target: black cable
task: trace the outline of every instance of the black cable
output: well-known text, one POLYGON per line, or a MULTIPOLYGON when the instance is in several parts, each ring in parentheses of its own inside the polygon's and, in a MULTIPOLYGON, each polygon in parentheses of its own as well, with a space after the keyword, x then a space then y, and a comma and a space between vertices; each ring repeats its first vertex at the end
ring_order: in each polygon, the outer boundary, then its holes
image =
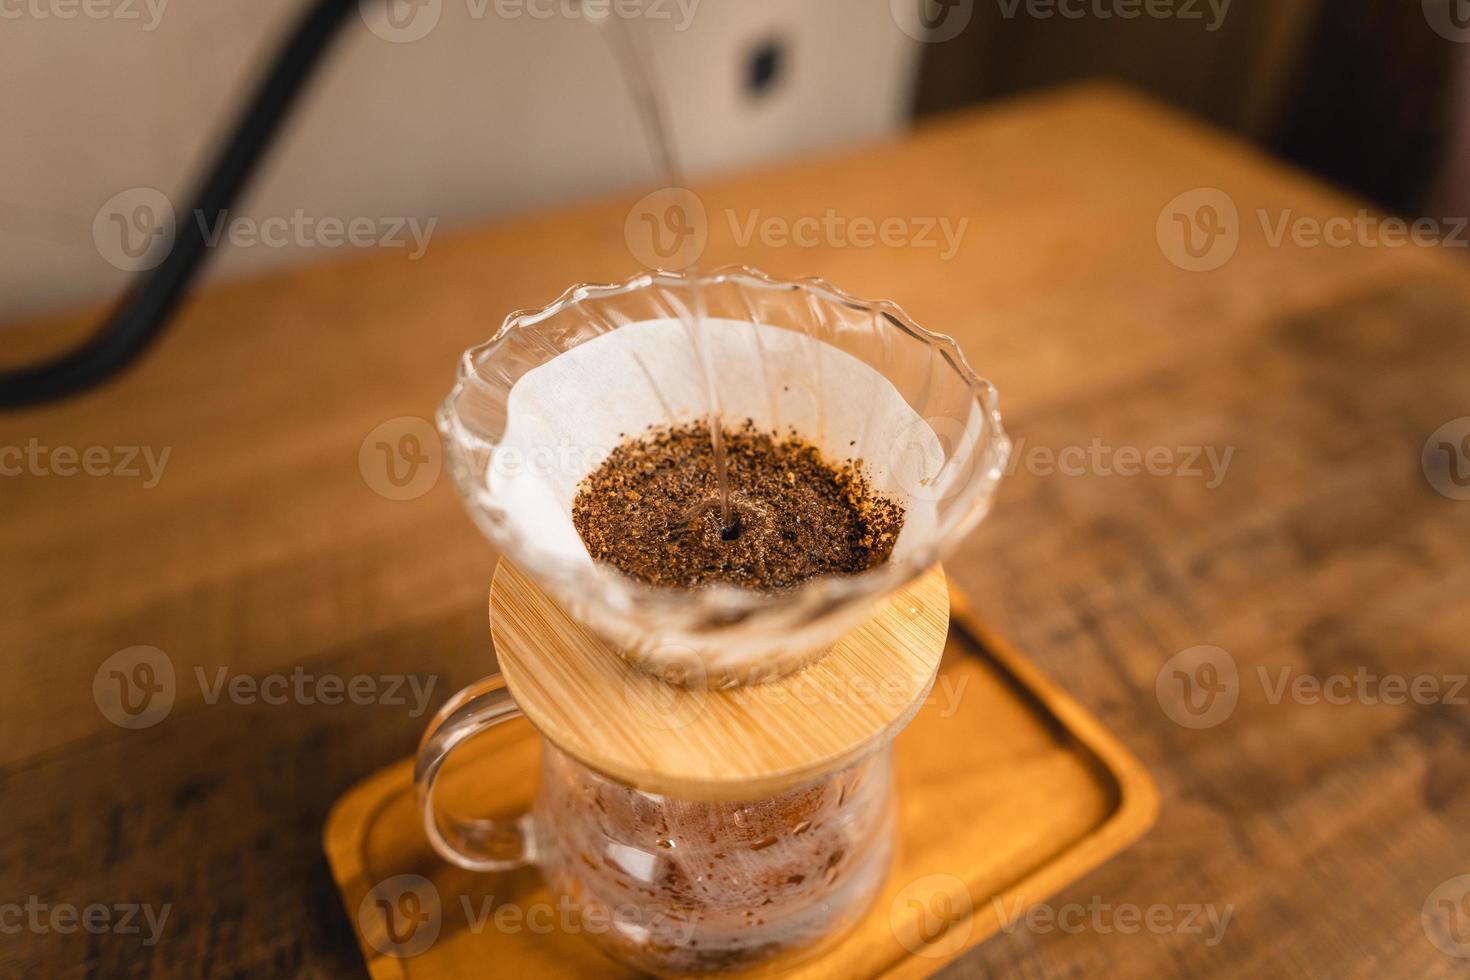
POLYGON ((161 333, 198 274, 208 254, 205 228, 214 228, 236 201, 346 16, 358 7, 358 0, 313 0, 313 6, 298 22, 266 74, 194 198, 193 208, 176 222, 175 239, 164 261, 131 286, 95 334, 71 351, 38 365, 0 371, 0 408, 15 408, 60 399, 98 384, 129 366, 161 333))

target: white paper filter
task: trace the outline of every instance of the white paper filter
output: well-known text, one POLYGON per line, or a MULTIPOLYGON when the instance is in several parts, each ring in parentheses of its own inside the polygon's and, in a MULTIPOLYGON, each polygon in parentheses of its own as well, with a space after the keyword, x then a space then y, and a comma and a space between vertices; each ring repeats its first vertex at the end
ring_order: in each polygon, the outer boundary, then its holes
MULTIPOLYGON (((599 465, 616 445, 654 425, 686 423, 709 415, 704 380, 686 326, 676 318, 629 324, 590 340, 525 373, 508 394, 506 431, 492 458, 487 477, 493 495, 522 535, 564 562, 590 564, 592 560, 572 523, 572 509, 579 482, 599 465)), ((792 427, 833 459, 862 458, 864 473, 875 488, 904 505, 906 518, 893 555, 902 557, 918 542, 931 539, 937 518, 933 488, 945 458, 934 432, 881 373, 848 353, 800 332, 738 320, 706 319, 699 329, 707 360, 716 368, 718 398, 727 426, 751 419, 764 431, 784 431, 792 427)))

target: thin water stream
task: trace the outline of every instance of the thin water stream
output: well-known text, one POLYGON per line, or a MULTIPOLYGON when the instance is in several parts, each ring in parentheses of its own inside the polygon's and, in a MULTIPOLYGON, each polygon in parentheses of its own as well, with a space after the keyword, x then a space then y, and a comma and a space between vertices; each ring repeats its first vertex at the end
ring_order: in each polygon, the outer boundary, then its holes
MULTIPOLYGON (((680 241, 679 268, 683 270, 690 285, 692 302, 679 316, 699 366, 706 394, 711 445, 719 497, 721 537, 731 541, 740 534, 740 524, 734 512, 715 367, 709 360, 703 328, 707 312, 703 287, 699 279, 698 256, 692 249, 697 236, 684 234, 680 241)), ((663 101, 646 67, 647 59, 641 56, 624 20, 616 15, 608 15, 603 23, 604 34, 633 99, 660 176, 668 187, 684 187, 683 174, 678 162, 663 101)))

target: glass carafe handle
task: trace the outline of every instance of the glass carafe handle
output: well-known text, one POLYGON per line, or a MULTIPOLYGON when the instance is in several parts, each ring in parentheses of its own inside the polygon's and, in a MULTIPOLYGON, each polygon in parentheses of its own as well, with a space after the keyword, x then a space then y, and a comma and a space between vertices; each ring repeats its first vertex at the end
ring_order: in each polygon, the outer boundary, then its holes
POLYGON ((463 819, 437 809, 434 798, 435 783, 443 764, 456 746, 493 726, 522 716, 502 678, 498 673, 475 683, 453 696, 436 715, 421 740, 415 766, 415 788, 425 831, 435 851, 453 864, 475 871, 505 871, 534 862, 534 841, 529 813, 509 820, 463 819))

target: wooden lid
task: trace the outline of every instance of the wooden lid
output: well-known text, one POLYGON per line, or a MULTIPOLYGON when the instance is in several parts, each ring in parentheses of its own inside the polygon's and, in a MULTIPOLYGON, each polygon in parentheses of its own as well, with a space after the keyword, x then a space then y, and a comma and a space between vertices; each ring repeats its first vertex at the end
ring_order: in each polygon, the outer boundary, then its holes
POLYGON ((843 637, 828 656, 793 674, 760 685, 722 690, 675 687, 633 666, 574 621, 521 571, 502 559, 495 574, 490 597, 490 621, 501 672, 524 715, 551 743, 594 769, 648 792, 688 799, 735 800, 758 798, 843 767, 898 732, 928 696, 945 644, 950 610, 943 569, 935 567, 889 599, 869 622, 843 637))

